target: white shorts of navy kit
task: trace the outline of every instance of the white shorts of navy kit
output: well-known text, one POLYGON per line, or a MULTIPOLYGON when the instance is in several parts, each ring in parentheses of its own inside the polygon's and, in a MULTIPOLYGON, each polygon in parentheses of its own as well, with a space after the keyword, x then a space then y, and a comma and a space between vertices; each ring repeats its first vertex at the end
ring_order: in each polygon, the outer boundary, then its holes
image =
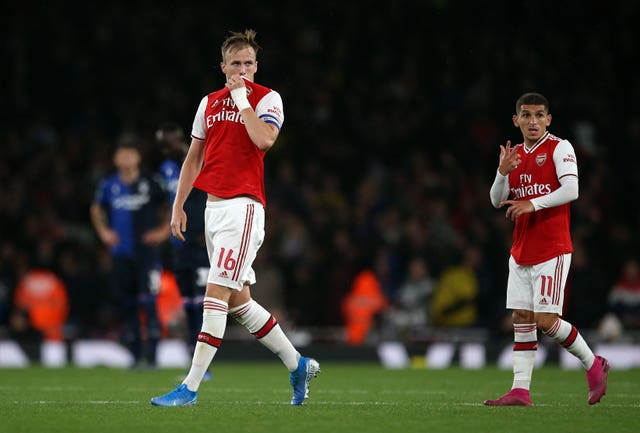
POLYGON ((536 265, 518 265, 512 255, 509 260, 509 273, 507 287, 507 297, 506 308, 511 309, 519 309, 544 313, 555 313, 562 316, 565 287, 572 256, 570 252, 536 265))
POLYGON ((261 203, 248 197, 239 197, 218 201, 207 201, 205 211, 205 237, 210 266, 207 282, 241 291, 246 283, 250 285, 256 282, 255 273, 252 266, 258 251, 263 242, 265 234, 264 230, 265 216, 264 209, 261 203))

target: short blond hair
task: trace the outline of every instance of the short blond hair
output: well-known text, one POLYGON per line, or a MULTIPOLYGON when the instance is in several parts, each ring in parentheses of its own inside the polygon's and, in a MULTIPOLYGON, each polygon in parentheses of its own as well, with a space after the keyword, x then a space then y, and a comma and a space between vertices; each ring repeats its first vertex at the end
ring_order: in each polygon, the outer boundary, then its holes
POLYGON ((222 59, 223 63, 226 60, 226 52, 238 50, 248 47, 253 48, 256 55, 261 47, 260 47, 255 38, 257 33, 252 29, 247 29, 243 32, 235 32, 231 31, 229 36, 224 40, 221 47, 222 59))

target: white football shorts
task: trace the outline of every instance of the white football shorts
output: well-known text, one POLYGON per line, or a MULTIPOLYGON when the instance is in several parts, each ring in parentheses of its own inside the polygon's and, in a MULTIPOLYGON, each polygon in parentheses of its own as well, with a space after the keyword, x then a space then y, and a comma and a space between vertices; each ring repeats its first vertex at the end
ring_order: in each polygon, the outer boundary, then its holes
POLYGON ((511 255, 509 262, 509 271, 507 287, 507 295, 506 308, 511 309, 521 309, 536 312, 562 314, 563 308, 565 286, 570 266, 572 254, 568 253, 535 265, 518 265, 511 255))
POLYGON ((254 284, 256 280, 252 264, 265 237, 264 226, 265 220, 264 209, 261 203, 248 197, 239 197, 220 201, 207 201, 205 212, 205 236, 210 265, 207 282, 241 291, 245 284, 254 284))

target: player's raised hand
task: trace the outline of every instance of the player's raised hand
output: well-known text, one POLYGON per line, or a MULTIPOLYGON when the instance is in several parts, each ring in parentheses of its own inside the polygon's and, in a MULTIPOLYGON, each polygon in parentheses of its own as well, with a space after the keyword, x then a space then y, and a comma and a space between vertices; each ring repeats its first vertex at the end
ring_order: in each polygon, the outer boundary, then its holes
POLYGON ((227 77, 227 82, 226 80, 225 86, 231 90, 238 89, 236 88, 246 87, 245 82, 245 78, 239 74, 232 74, 227 77))
POLYGON ((228 76, 227 81, 225 85, 230 91, 233 100, 239 112, 242 112, 244 109, 251 108, 250 104, 247 97, 247 92, 245 82, 246 78, 238 74, 233 74, 228 76))
POLYGON ((501 175, 505 176, 508 174, 521 163, 521 158, 517 151, 517 146, 511 147, 511 142, 509 139, 506 143, 506 146, 500 145, 499 165, 498 169, 501 175))

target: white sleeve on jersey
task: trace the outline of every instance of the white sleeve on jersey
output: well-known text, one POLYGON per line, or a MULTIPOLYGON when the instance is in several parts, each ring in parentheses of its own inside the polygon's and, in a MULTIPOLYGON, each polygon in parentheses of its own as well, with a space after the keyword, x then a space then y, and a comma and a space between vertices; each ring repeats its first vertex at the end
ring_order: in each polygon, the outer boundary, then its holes
POLYGON ((282 100, 280 94, 274 91, 271 91, 260 100, 257 105, 255 111, 257 116, 265 122, 274 125, 280 130, 284 121, 284 113, 282 100))
POLYGON ((496 208, 500 208, 500 202, 507 199, 510 189, 508 180, 508 176, 502 176, 498 170, 496 170, 496 176, 490 190, 490 197, 492 205, 496 208))
POLYGON ((535 211, 546 208, 558 206, 574 200, 578 198, 579 193, 578 174, 577 161, 573 147, 568 140, 563 140, 559 142, 554 151, 553 158, 556 169, 556 173, 560 183, 560 187, 549 194, 532 199, 531 201, 534 206, 535 211))
POLYGON ((206 133, 205 112, 208 101, 208 94, 201 101, 198 107, 193 123, 191 135, 192 137, 202 141, 204 141, 206 137, 206 133))
POLYGON ((554 151, 553 158, 558 178, 559 180, 569 175, 577 177, 578 173, 577 160, 574 148, 568 140, 561 140, 557 145, 554 151))

